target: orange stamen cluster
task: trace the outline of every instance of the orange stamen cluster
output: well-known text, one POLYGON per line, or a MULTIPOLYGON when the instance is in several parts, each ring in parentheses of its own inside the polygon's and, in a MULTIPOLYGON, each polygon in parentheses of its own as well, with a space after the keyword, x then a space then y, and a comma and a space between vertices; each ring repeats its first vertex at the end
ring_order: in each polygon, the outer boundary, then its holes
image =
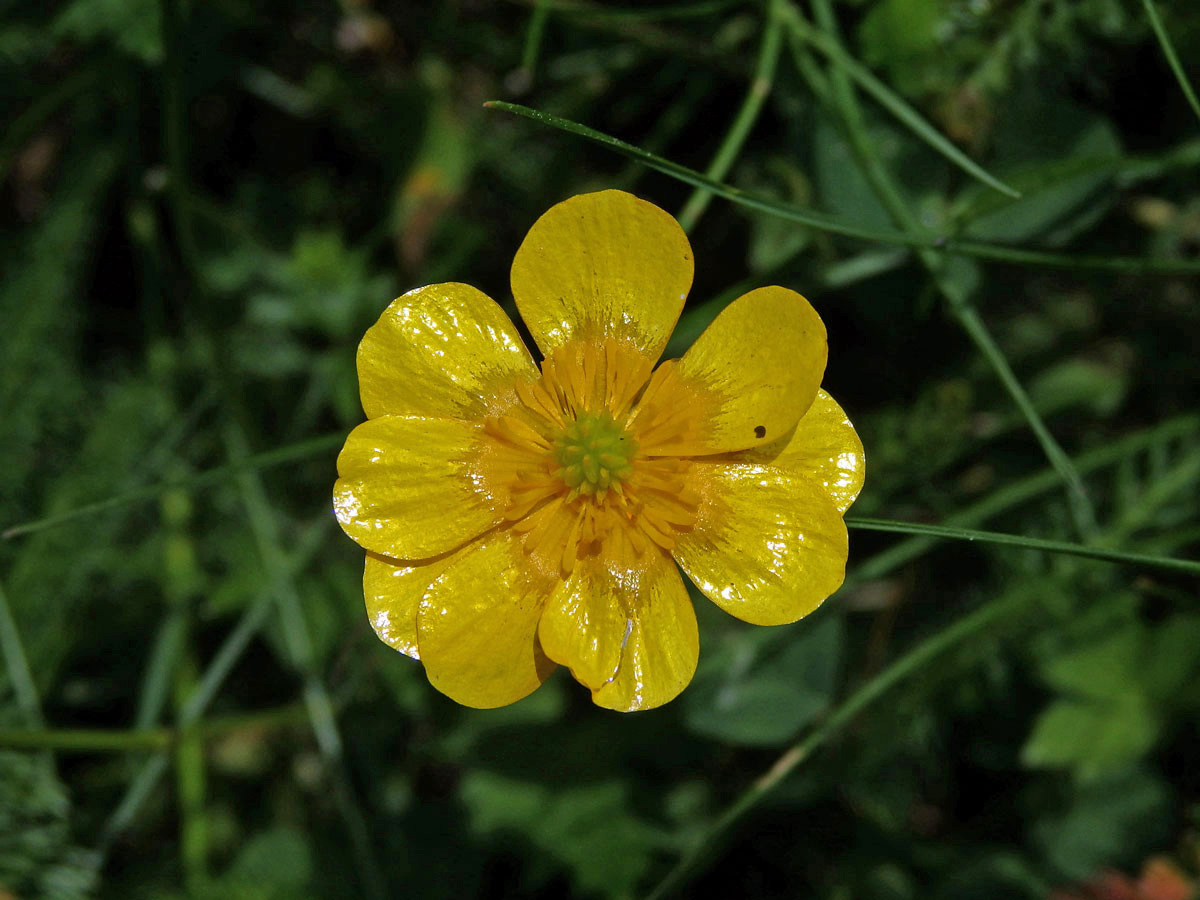
POLYGON ((505 506, 504 518, 524 539, 525 550, 548 571, 569 576, 578 560, 598 555, 632 569, 640 556, 653 550, 671 551, 678 533, 694 524, 699 496, 689 484, 687 459, 655 455, 655 449, 684 440, 693 424, 686 405, 670 401, 671 362, 651 374, 652 364, 637 349, 612 339, 600 341, 575 341, 556 349, 542 363, 540 380, 516 384, 517 402, 501 414, 485 420, 481 481, 505 506))

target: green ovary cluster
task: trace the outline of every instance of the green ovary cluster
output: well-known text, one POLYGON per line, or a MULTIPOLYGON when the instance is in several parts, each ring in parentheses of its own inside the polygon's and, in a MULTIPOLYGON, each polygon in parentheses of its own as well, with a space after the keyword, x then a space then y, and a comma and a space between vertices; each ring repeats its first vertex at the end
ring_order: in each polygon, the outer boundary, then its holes
POLYGON ((621 483, 630 477, 633 471, 631 462, 637 447, 635 440, 606 411, 597 413, 580 412, 573 422, 568 423, 555 445, 554 458, 562 466, 561 477, 566 485, 578 493, 603 496, 609 489, 620 490, 621 483))

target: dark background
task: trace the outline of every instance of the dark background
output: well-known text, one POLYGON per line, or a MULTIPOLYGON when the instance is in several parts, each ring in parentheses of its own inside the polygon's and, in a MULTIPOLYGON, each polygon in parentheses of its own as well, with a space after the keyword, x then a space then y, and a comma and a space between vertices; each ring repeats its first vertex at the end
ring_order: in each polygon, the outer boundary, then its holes
MULTIPOLYGON (((353 364, 356 341, 397 293, 445 279, 472 283, 507 305, 511 255, 539 213, 573 193, 618 186, 678 214, 694 189, 571 133, 481 105, 488 98, 519 102, 587 125, 703 172, 727 137, 759 62, 768 5, 727 0, 650 5, 352 2, 79 0, 55 4, 0 2, 0 529, 0 615, 0 898, 621 897, 647 893, 778 757, 912 648, 984 609, 1010 610, 918 662, 701 853, 690 890, 742 897, 1011 898, 1111 896, 1081 885, 1111 868, 1136 878, 1153 856, 1169 887, 1107 881, 1144 900, 1189 896, 1200 826, 1200 612, 1195 575, 999 546, 853 531, 848 585, 812 617, 790 627, 756 630, 699 601, 702 659, 694 684, 667 708, 625 716, 597 709, 565 672, 510 709, 461 709, 427 685, 420 667, 377 641, 361 609, 362 552, 336 529, 329 503, 339 442, 361 418, 353 364)), ((887 232, 898 225, 865 173, 874 159, 925 233, 1049 251, 1051 260, 1002 263, 945 251, 923 259, 895 242, 853 240, 716 198, 691 226, 697 280, 671 351, 678 354, 727 301, 755 285, 781 283, 809 296, 830 329, 827 387, 847 410, 866 444, 869 479, 853 514, 972 527, 1187 559, 1200 545, 1197 275, 1137 271, 1139 261, 1195 261, 1200 240, 1200 127, 1137 0, 883 0, 834 4, 841 41, 869 76, 990 172, 1025 192, 1017 202, 973 179, 867 94, 838 99, 843 68, 786 29, 770 95, 721 181, 857 227, 887 232), (1003 358, 1084 480, 1097 525, 1088 525, 996 371, 1003 358)), ((1199 78, 1200 6, 1163 0, 1156 7, 1188 74, 1199 78)))

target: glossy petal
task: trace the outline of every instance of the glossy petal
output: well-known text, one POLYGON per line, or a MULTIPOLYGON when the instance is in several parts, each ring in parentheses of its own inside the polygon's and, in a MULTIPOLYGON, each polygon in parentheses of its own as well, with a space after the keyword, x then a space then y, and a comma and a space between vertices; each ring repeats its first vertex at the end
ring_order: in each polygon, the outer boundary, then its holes
POLYGON ((693 483, 702 495, 698 518, 691 531, 681 534, 673 552, 677 562, 704 594, 732 615, 754 624, 771 625, 790 623, 813 611, 843 583, 848 550, 846 529, 840 513, 817 480, 771 466, 742 462, 697 461, 692 468, 693 483))
POLYGON ((638 597, 645 588, 648 573, 638 572, 615 573, 601 559, 579 560, 568 580, 558 584, 545 609, 539 627, 539 639, 546 654, 558 663, 568 666, 577 681, 596 690, 615 675, 638 597))
POLYGON ((479 427, 461 420, 386 416, 362 423, 350 434, 338 459, 339 478, 334 487, 334 511, 343 530, 364 548, 396 559, 424 559, 458 548, 499 521, 501 514, 473 482, 472 458, 476 453, 479 427))
POLYGON ((426 589, 446 568, 469 548, 465 548, 429 561, 409 561, 392 559, 370 552, 366 554, 363 581, 363 588, 368 618, 378 637, 385 643, 415 660, 420 658, 417 642, 417 614, 420 601, 426 589))
POLYGON ((865 457, 862 443, 845 413, 827 392, 821 390, 809 409, 789 434, 773 443, 730 455, 729 459, 770 464, 811 480, 821 485, 840 513, 844 514, 858 496, 865 480, 865 457))
MULTIPOLYGON (((597 596, 589 601, 592 606, 624 604, 625 618, 617 633, 620 655, 616 674, 592 690, 592 700, 597 705, 628 714, 636 709, 652 709, 676 698, 691 682, 700 654, 700 634, 687 589, 674 564, 666 555, 650 549, 643 558, 647 565, 632 584, 619 577, 602 577, 592 583, 597 596), (598 599, 605 595, 610 596, 608 601, 598 599)), ((613 638, 606 636, 602 642, 610 644, 613 638)))
POLYGON ((535 690, 556 667, 543 653, 537 639, 538 621, 555 582, 537 573, 509 528, 492 532, 456 560, 426 590, 417 615, 418 643, 428 678, 435 688, 462 704, 478 708, 492 708, 515 702, 535 690))
POLYGON ((473 417, 511 395, 514 380, 537 378, 536 368, 510 319, 494 301, 468 284, 446 283, 419 288, 394 300, 360 342, 357 359, 361 399, 368 419, 388 414, 457 417, 473 417))
POLYGON ((516 253, 511 274, 512 290, 520 313, 544 355, 575 337, 626 339, 655 361, 662 353, 692 283, 693 263, 691 247, 680 225, 666 212, 625 192, 610 190, 573 197, 554 206, 537 220, 516 253))
POLYGON ((655 454, 698 455, 738 450, 773 442, 789 432, 813 402, 820 385, 827 358, 826 330, 819 316, 803 296, 785 288, 776 286, 758 289, 740 297, 723 310, 681 358, 674 370, 684 394, 674 402, 691 404, 697 411, 699 429, 687 442, 655 448, 655 454))

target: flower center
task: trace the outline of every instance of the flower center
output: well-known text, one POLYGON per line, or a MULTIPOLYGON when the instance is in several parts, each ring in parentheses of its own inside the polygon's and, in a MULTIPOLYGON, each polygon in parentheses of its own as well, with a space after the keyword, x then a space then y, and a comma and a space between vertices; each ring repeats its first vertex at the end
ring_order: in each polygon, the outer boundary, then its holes
POLYGON ((620 493, 622 484, 633 475, 632 461, 638 444, 606 409, 598 412, 580 412, 573 421, 567 422, 554 447, 553 457, 562 467, 559 475, 568 488, 581 494, 604 496, 611 487, 620 493))
POLYGON ((691 461, 654 452, 656 447, 678 441, 693 425, 692 411, 662 388, 670 379, 652 374, 653 364, 638 350, 613 340, 577 341, 554 349, 542 363, 540 380, 516 382, 514 402, 501 413, 485 419, 476 482, 503 511, 503 518, 523 540, 524 550, 545 570, 566 578, 581 558, 602 557, 613 565, 635 569, 644 553, 671 552, 678 533, 694 525, 700 498, 690 478, 691 461))

